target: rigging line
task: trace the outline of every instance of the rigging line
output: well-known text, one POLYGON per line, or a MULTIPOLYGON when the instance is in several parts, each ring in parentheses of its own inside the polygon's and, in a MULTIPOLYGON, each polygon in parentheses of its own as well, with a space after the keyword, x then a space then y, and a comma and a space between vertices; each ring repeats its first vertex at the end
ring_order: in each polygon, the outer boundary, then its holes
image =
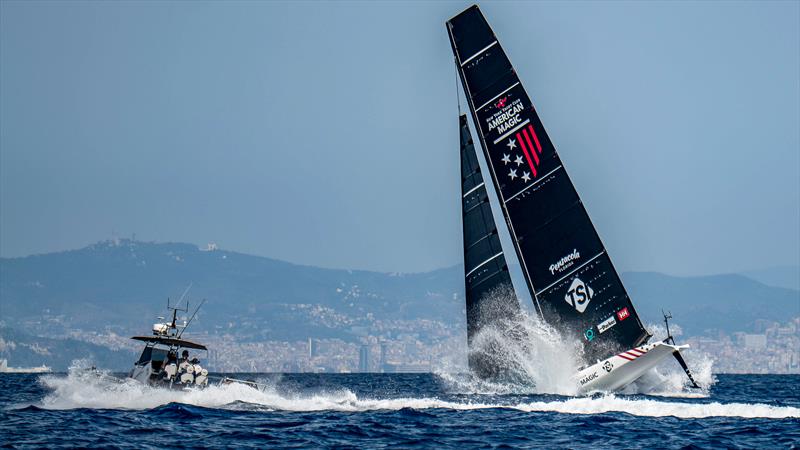
POLYGON ((460 117, 462 113, 461 110, 460 99, 458 81, 458 62, 457 62, 454 57, 455 67, 454 65, 455 81, 455 90, 457 98, 458 109, 458 113, 460 117))

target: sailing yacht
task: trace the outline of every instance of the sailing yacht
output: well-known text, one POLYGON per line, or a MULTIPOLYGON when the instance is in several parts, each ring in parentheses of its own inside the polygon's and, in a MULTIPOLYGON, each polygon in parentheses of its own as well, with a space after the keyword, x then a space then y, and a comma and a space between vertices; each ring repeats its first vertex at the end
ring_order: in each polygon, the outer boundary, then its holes
MULTIPOLYGON (((671 336, 661 342, 647 343, 652 336, 644 327, 574 186, 517 74, 491 28, 477 6, 472 6, 446 22, 456 66, 499 205, 536 311, 544 321, 558 329, 567 337, 581 341, 586 365, 574 377, 579 392, 619 390, 639 378, 670 355, 675 357, 688 375, 693 386, 697 386, 680 353, 688 345, 676 345, 671 336)), ((520 307, 516 295, 490 295, 504 286, 513 289, 503 248, 501 244, 466 116, 460 115, 463 231, 468 338, 471 348, 476 335, 487 326, 500 326, 500 332, 514 334, 514 339, 525 339, 510 326, 520 307)), ((491 377, 506 371, 489 352, 470 351, 470 370, 481 377, 491 377)))

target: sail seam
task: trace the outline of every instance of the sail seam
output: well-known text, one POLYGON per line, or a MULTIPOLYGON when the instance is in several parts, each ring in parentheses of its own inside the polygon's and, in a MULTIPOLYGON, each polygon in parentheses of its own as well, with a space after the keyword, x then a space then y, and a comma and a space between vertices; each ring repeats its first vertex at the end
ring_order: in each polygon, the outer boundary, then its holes
POLYGON ((599 257, 605 253, 605 249, 584 263, 574 269, 567 274, 563 276, 543 289, 538 292, 546 291, 555 285, 559 283, 573 274, 599 257))
POLYGON ((484 261, 470 271, 464 276, 468 277, 477 270, 484 265, 498 257, 502 255, 503 253, 502 251, 484 261))
POLYGON ((463 195, 463 198, 465 198, 470 194, 481 187, 484 186, 485 182, 481 182, 480 184, 474 187, 467 192, 463 195))
POLYGON ((515 87, 521 83, 518 81, 488 101, 479 107, 478 110, 482 110, 485 107, 504 94, 515 87))
POLYGON ((517 131, 530 122, 530 119, 527 119, 521 123, 498 138, 494 141, 493 142, 495 145, 509 136, 517 131))
POLYGON ((549 172, 538 179, 537 181, 526 187, 517 193, 508 198, 505 202, 506 203, 510 201, 517 196, 539 183, 552 174, 556 171, 563 167, 563 165, 559 165, 559 166, 549 172))
POLYGON ((473 59, 479 56, 490 48, 498 43, 497 39, 495 41, 479 51, 473 55, 471 57, 460 63, 461 68, 462 67, 473 59))

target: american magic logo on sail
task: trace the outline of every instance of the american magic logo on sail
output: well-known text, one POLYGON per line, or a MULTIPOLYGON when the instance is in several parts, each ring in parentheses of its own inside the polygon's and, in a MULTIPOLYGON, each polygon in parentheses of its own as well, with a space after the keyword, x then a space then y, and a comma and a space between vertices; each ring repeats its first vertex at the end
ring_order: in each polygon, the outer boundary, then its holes
POLYGON ((521 122, 520 115, 524 108, 520 99, 516 99, 509 105, 505 106, 507 101, 507 97, 506 97, 499 100, 495 106, 502 109, 493 115, 491 118, 487 119, 488 125, 488 129, 490 132, 494 130, 498 133, 503 133, 521 122))

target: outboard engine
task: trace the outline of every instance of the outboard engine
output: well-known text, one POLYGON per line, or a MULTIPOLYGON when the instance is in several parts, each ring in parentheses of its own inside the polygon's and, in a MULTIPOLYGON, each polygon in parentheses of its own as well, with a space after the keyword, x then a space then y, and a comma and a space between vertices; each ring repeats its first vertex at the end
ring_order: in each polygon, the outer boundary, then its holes
POLYGON ((183 372, 180 377, 180 382, 185 385, 191 384, 194 380, 194 369, 192 365, 187 363, 181 364, 183 372))
MULTIPOLYGON (((201 369, 198 373, 196 370, 195 383, 196 385, 201 386, 206 386, 208 383, 208 370, 204 369, 201 369)), ((198 366, 195 367, 199 367, 199 364, 198 366)))
POLYGON ((176 364, 174 363, 170 363, 164 367, 165 379, 168 380, 172 380, 175 376, 177 372, 178 369, 176 364))

